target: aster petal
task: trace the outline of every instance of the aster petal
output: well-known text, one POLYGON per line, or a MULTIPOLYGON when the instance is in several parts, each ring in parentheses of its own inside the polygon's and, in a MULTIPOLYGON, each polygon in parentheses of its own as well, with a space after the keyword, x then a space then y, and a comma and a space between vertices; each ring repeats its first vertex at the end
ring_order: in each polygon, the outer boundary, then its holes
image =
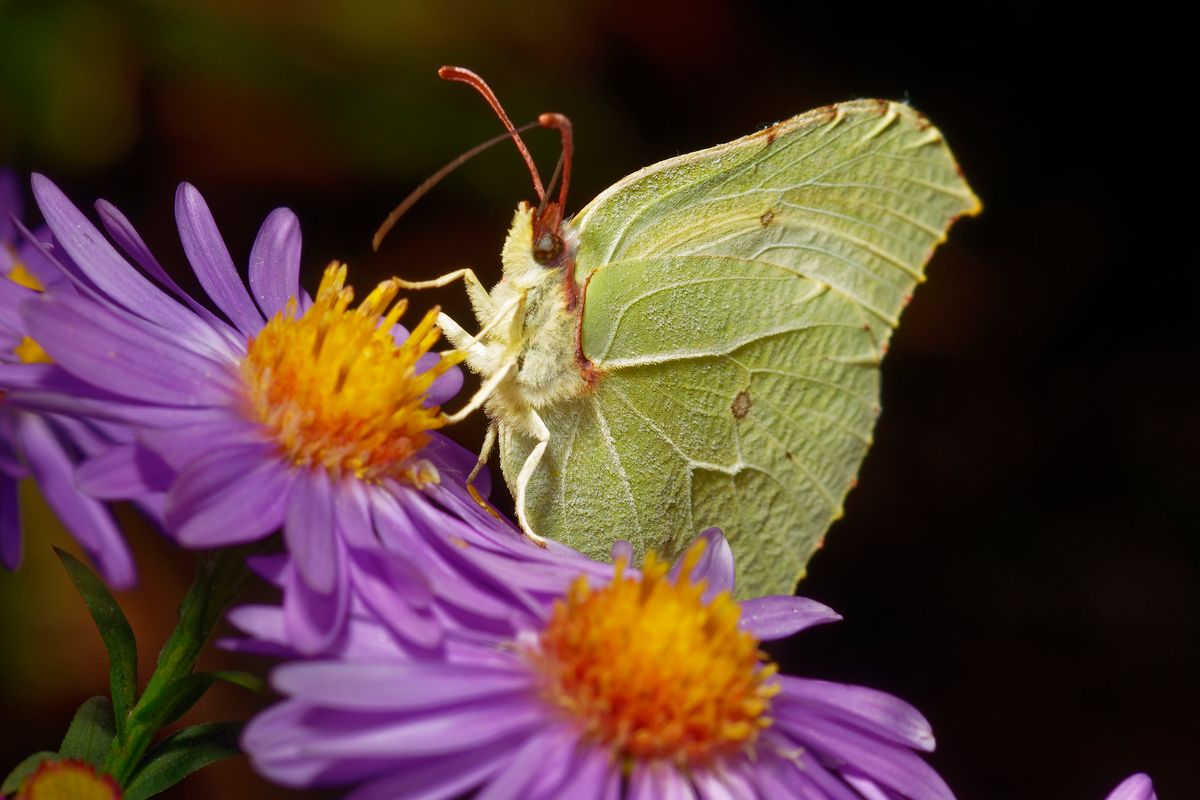
POLYGON ((61 262, 46 255, 54 238, 50 229, 43 225, 31 231, 17 220, 14 225, 20 238, 16 242, 17 260, 48 289, 64 285, 70 280, 63 271, 61 262))
POLYGON ((195 315, 175 301, 135 270, 50 180, 39 174, 33 174, 32 181, 34 196, 55 237, 80 271, 95 287, 130 311, 179 334, 209 340, 213 333, 195 315))
POLYGON ((615 563, 618 561, 623 561, 627 564, 633 564, 634 552, 632 544, 626 540, 618 540, 611 546, 611 560, 615 563))
POLYGON ((818 797, 806 788, 806 782, 794 775, 784 777, 776 759, 765 759, 757 764, 746 764, 743 769, 745 776, 755 787, 754 798, 770 798, 774 800, 783 800, 794 798, 801 800, 808 798, 814 800, 818 797))
POLYGON ((427 613, 423 614, 417 609, 427 608, 432 599, 432 592, 423 574, 405 558, 390 554, 359 551, 352 556, 351 567, 352 582, 359 597, 375 616, 405 640, 423 648, 435 648, 442 640, 443 629, 437 620, 427 613))
MULTIPOLYGON (((7 391, 41 390, 67 381, 85 390, 89 387, 55 364, 39 363, 30 364, 14 362, 12 363, 0 363, 0 385, 7 391)), ((23 318, 19 324, 23 331, 27 327, 23 318)))
POLYGON ((400 797, 409 800, 443 800, 460 796, 468 790, 483 783, 506 764, 519 744, 515 741, 508 746, 492 746, 480 752, 469 751, 439 758, 415 760, 404 765, 386 777, 364 785, 347 796, 344 800, 395 800, 400 797))
MULTIPOLYGON (((696 581, 704 580, 709 583, 704 596, 707 601, 724 591, 733 591, 735 575, 733 552, 719 528, 709 528, 697 536, 697 541, 703 540, 706 546, 691 574, 691 580, 696 581)), ((668 575, 672 581, 678 580, 685 556, 680 556, 673 565, 668 575)))
POLYGON ((808 598, 781 595, 755 598, 740 603, 742 614, 739 626, 760 640, 768 641, 783 638, 813 626, 841 620, 841 615, 824 605, 808 598))
MULTIPOLYGON (((426 407, 439 406, 444 404, 458 394, 464 383, 464 375, 462 369, 456 366, 449 369, 435 379, 427 390, 424 403, 426 407)), ((432 368, 441 362, 444 354, 435 352, 430 352, 421 357, 415 364, 414 373, 420 374, 432 368)))
POLYGON ((719 764, 706 767, 694 768, 691 773, 693 786, 700 800, 755 800, 755 795, 752 788, 742 782, 740 778, 731 775, 729 771, 719 764))
POLYGON ((835 762, 843 762, 854 766, 856 770, 885 787, 915 800, 954 800, 954 795, 938 774, 918 756, 907 748, 884 742, 873 736, 848 727, 843 722, 825 719, 816 715, 808 715, 802 725, 797 719, 789 720, 783 730, 799 744, 824 754, 835 762))
POLYGON ((363 714, 364 724, 325 728, 319 742, 314 743, 313 750, 325 757, 371 758, 389 756, 394 757, 419 758, 478 748, 518 734, 528 734, 546 722, 545 710, 528 697, 518 698, 504 697, 486 701, 478 701, 460 707, 440 710, 433 714, 398 717, 363 714))
POLYGON ((338 533, 350 547, 370 549, 378 547, 378 542, 370 518, 370 497, 368 491, 361 481, 353 477, 344 477, 334 489, 334 518, 338 533))
MULTIPOLYGON (((775 758, 767 767, 787 785, 796 787, 796 796, 813 800, 877 800, 879 796, 877 787, 874 795, 861 793, 858 788, 851 789, 839 774, 835 774, 823 765, 818 758, 810 757, 799 763, 790 758, 775 758)), ((888 796, 885 800, 894 800, 893 796, 888 796)))
POLYGON ((98 200, 94 205, 109 236, 149 274, 189 307, 212 328, 221 335, 212 337, 211 342, 221 351, 227 351, 227 346, 221 344, 221 337, 234 341, 241 336, 234 329, 189 295, 163 268, 136 229, 120 210, 105 200, 98 200))
POLYGON ((377 664, 334 661, 314 661, 286 664, 275 669, 271 677, 272 685, 282 693, 335 709, 371 711, 416 711, 466 703, 489 697, 527 691, 534 681, 530 672, 516 669, 500 670, 469 665, 457 665, 433 662, 377 664))
POLYGON ((116 445, 81 464, 76 472, 76 484, 81 491, 103 500, 120 500, 137 498, 143 495, 168 491, 175 473, 158 455, 137 444, 116 445))
POLYGON ((264 319, 252 301, 238 272, 208 207, 198 190, 189 183, 181 183, 176 194, 176 219, 183 248, 201 284, 211 299, 236 327, 247 335, 253 335, 263 327, 264 319))
MULTIPOLYGON (((477 454, 438 432, 430 432, 430 440, 421 454, 436 464, 443 477, 452 476, 454 485, 465 486, 465 479, 473 468, 477 459, 477 454)), ((492 488, 490 472, 485 466, 476 477, 473 486, 482 497, 488 497, 492 488)), ((478 508, 478 504, 468 496, 472 505, 478 508)))
MULTIPOLYGON (((291 645, 286 632, 283 609, 279 606, 245 605, 233 609, 226 617, 231 623, 250 637, 245 639, 229 638, 218 640, 217 645, 228 650, 284 657, 297 655, 297 649, 291 645)), ((350 617, 338 638, 325 653, 352 662, 393 662, 411 660, 411 656, 385 627, 365 620, 350 617)))
MULTIPOLYGON (((541 732, 527 740, 519 749, 502 771, 490 780, 478 793, 474 800, 537 800, 547 796, 534 790, 532 785, 547 773, 558 773, 559 779, 570 762, 570 752, 573 741, 563 736, 563 731, 557 726, 541 732)), ((555 799, 561 795, 552 795, 555 799)))
POLYGON ((17 434, 20 447, 48 503, 65 524, 96 565, 99 572, 112 587, 119 589, 130 588, 137 580, 131 554, 112 518, 102 504, 78 492, 74 483, 74 463, 48 423, 36 414, 21 414, 17 424, 17 434))
POLYGON ((1106 800, 1158 800, 1149 776, 1144 773, 1137 773, 1130 776, 1123 781, 1107 796, 1106 800))
POLYGON ((288 300, 298 294, 301 257, 301 232, 299 222, 295 214, 286 208, 277 208, 270 213, 261 227, 251 250, 249 280, 252 295, 265 317, 270 318, 283 311, 288 300))
POLYGON ((196 460, 179 475, 168 494, 166 511, 167 525, 180 543, 192 547, 209 548, 248 542, 264 537, 282 525, 294 476, 293 471, 285 468, 267 445, 242 445, 215 450, 196 460))
POLYGON ((854 790, 856 799, 860 797, 866 800, 892 800, 893 796, 872 779, 858 773, 851 768, 847 767, 842 770, 840 777, 844 782, 854 790))
POLYGON ((758 800, 753 784, 738 772, 723 765, 717 765, 708 769, 701 769, 694 772, 693 781, 697 793, 702 800, 758 800))
POLYGON ((601 800, 606 797, 606 790, 615 782, 619 783, 620 769, 615 765, 607 748, 586 745, 576 741, 576 748, 583 750, 576 763, 577 767, 569 773, 566 779, 558 788, 558 793, 551 797, 571 798, 571 800, 601 800))
POLYGON ((292 786, 326 785, 369 778, 391 768, 391 764, 380 759, 326 759, 310 745, 318 738, 321 725, 342 723, 343 716, 296 702, 286 702, 277 705, 254 718, 243 734, 241 744, 259 772, 277 783, 292 786))
POLYGON ((57 364, 0 364, 0 386, 6 378, 15 377, 14 383, 6 384, 13 389, 5 398, 5 406, 75 418, 86 418, 93 423, 106 422, 121 426, 156 427, 186 429, 215 416, 228 417, 229 410, 213 407, 183 407, 139 404, 83 381, 69 373, 57 364))
POLYGON ((22 559, 22 536, 18 481, 4 474, 0 474, 0 564, 11 571, 18 568, 22 559))
MULTIPOLYGON (((15 449, 15 421, 18 415, 14 413, 5 413, 6 409, 0 406, 0 474, 18 480, 27 476, 28 472, 15 449)), ((7 397, 2 405, 7 405, 7 397)))
POLYGON ((280 643, 285 642, 284 626, 282 610, 278 605, 246 604, 231 609, 226 616, 226 620, 241 631, 259 639, 280 643))
MULTIPOLYGON (((437 532, 439 521, 419 494, 403 507, 391 493, 376 490, 373 494, 372 512, 375 526, 387 548, 393 552, 411 557, 448 602, 485 618, 507 620, 513 613, 502 603, 498 603, 494 593, 489 592, 472 581, 464 579, 460 572, 448 563, 436 544, 425 540, 417 526, 425 526, 437 532), (410 518, 409 513, 416 515, 416 520, 410 518)), ((487 576, 481 576, 481 582, 487 581, 487 576)))
POLYGON ((284 525, 284 538, 289 553, 303 581, 316 593, 326 595, 332 590, 338 568, 330 481, 327 471, 321 468, 300 470, 295 488, 291 493, 284 525))
POLYGON ((847 769, 845 764, 836 766, 839 770, 838 775, 830 768, 810 758, 804 762, 803 768, 795 764, 788 763, 787 767, 805 789, 805 795, 818 800, 857 800, 861 798, 868 800, 895 800, 895 794, 884 789, 878 783, 847 769))
MULTIPOLYGON (((37 296, 38 292, 9 280, 4 280, 0 285, 0 328, 5 329, 6 335, 19 342, 19 337, 23 334, 24 324, 19 312, 20 305, 29 299, 37 296)), ((6 254, 7 250, 3 247, 4 241, 0 239, 0 254, 6 254)))
POLYGON ((292 569, 289 556, 282 554, 258 555, 248 557, 246 562, 249 569, 262 579, 281 591, 286 581, 288 572, 292 569))
POLYGON ((23 304, 22 311, 31 335, 58 364, 78 377, 99 387, 116 389, 126 396, 140 400, 183 406, 209 405, 223 401, 237 385, 237 378, 228 364, 219 363, 177 344, 143 321, 102 307, 81 297, 45 295, 23 304))
POLYGON ((802 719, 805 715, 813 713, 842 720, 896 743, 929 752, 936 748, 931 725, 916 708, 894 696, 871 688, 789 676, 776 676, 782 690, 776 702, 774 715, 780 717, 782 725, 789 719, 802 719))
POLYGON ((203 415, 199 413, 185 423, 153 430, 139 430, 139 439, 148 448, 155 452, 169 465, 178 471, 185 469, 194 462, 212 451, 215 442, 225 446, 257 446, 266 448, 269 443, 261 427, 246 420, 232 416, 227 409, 215 409, 209 414, 203 415))
POLYGON ((341 542, 334 539, 336 571, 333 584, 328 592, 320 592, 308 585, 294 566, 286 574, 284 586, 284 622, 288 639, 302 654, 315 655, 329 648, 343 630, 350 604, 347 555, 341 542))
POLYGON ((630 781, 629 800, 696 800, 696 795, 687 779, 674 766, 663 761, 636 762, 630 781))

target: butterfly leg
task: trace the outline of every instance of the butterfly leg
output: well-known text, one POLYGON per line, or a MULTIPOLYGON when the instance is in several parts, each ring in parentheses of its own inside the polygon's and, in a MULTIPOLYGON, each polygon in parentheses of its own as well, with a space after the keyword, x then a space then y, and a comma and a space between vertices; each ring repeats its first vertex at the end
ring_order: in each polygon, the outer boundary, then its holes
POLYGON ((467 355, 469 364, 474 359, 481 359, 486 358, 487 348, 448 315, 443 312, 438 314, 438 324, 446 338, 457 350, 465 351, 467 355))
POLYGON ((495 422, 491 422, 488 427, 482 447, 476 462, 466 479, 466 486, 471 497, 482 507, 490 511, 490 507, 474 487, 474 480, 488 460, 496 442, 498 427, 495 422))
POLYGON ((443 287, 459 279, 463 280, 467 294, 478 321, 489 320, 495 317, 495 306, 490 295, 471 268, 462 268, 427 281, 409 281, 398 278, 394 279, 402 289, 417 290, 443 287))
POLYGON ((543 419, 531 408, 528 412, 527 424, 537 440, 536 444, 522 466, 517 478, 515 503, 518 520, 521 529, 533 542, 543 548, 547 546, 546 539, 533 532, 525 511, 526 489, 545 452, 548 445, 550 433, 543 419))
POLYGON ((489 376, 464 407, 452 414, 444 415, 444 424, 454 424, 461 421, 472 413, 479 409, 494 392, 498 386, 516 366, 516 361, 507 361, 496 371, 489 376))

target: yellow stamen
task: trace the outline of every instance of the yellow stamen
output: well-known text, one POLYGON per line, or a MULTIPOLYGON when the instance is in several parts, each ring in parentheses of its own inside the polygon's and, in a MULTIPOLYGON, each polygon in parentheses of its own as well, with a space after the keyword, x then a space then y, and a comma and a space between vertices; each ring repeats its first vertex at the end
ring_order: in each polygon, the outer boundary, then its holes
POLYGON ((44 291, 44 287, 37 277, 30 272, 22 263, 18 262, 8 271, 7 275, 8 279, 14 283, 33 290, 40 292, 44 291))
POLYGON ((777 670, 759 650, 756 638, 739 629, 740 608, 726 591, 707 603, 702 602, 706 581, 693 582, 690 576, 705 547, 703 539, 689 549, 679 578, 673 583, 666 578, 668 566, 651 554, 647 557, 640 580, 625 575, 625 563, 618 560, 616 576, 610 585, 594 591, 582 576, 572 584, 564 601, 557 602, 551 619, 540 636, 540 646, 527 653, 540 675, 542 696, 579 724, 593 740, 607 745, 618 758, 637 760, 666 759, 687 767, 753 745, 760 731, 771 724, 766 712, 779 687, 768 680, 777 670))
POLYGON ((53 360, 36 341, 25 335, 18 346, 13 349, 14 354, 24 363, 30 364, 37 363, 53 363, 53 360))
MULTIPOLYGON (((53 363, 52 359, 37 342, 25 335, 18 346, 13 349, 13 353, 24 363, 53 363)), ((5 276, 14 283, 37 292, 44 292, 44 286, 22 263, 16 262, 5 276)))
POLYGON ((436 472, 429 463, 412 457, 428 443, 428 431, 444 425, 440 409, 424 407, 425 394, 434 380, 462 359, 457 353, 444 354, 437 365, 417 375, 416 363, 437 341, 441 333, 434 324, 439 309, 431 309, 403 343, 396 344, 391 331, 407 305, 403 299, 392 305, 400 288, 394 280, 381 283, 352 311, 353 289, 345 286, 346 266, 335 262, 326 269, 312 307, 299 317, 294 297, 250 342, 242 367, 251 417, 265 425, 287 456, 300 466, 323 466, 334 476, 350 474, 369 481, 393 476, 419 485, 437 480, 436 472))
POLYGON ((16 796, 16 800, 120 800, 121 794, 115 782, 111 777, 98 775, 92 766, 76 759, 57 761, 43 761, 24 783, 16 796))

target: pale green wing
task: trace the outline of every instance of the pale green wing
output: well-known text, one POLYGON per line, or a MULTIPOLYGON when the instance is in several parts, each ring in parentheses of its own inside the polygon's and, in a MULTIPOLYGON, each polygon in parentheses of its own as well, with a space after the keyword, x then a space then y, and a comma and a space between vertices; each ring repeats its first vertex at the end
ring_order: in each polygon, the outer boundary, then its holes
MULTIPOLYGON (((526 511, 537 530, 602 558, 615 539, 628 538, 642 552, 652 547, 674 556, 700 529, 722 527, 737 554, 740 596, 791 591, 832 520, 836 519, 867 448, 878 409, 878 366, 887 338, 934 248, 954 219, 979 208, 936 129, 906 106, 866 100, 812 112, 731 144, 664 162, 630 176, 597 198, 578 217, 577 273, 586 284, 582 346, 603 376, 589 394, 543 413, 552 435, 543 463, 527 489, 526 511)), ((532 444, 509 432, 503 450, 506 473, 513 476, 532 444)))

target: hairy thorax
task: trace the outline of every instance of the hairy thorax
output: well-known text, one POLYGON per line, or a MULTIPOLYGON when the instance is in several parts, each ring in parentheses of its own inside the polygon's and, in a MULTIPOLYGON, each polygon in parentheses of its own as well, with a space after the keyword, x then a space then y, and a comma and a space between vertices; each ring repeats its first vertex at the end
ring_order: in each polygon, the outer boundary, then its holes
MULTIPOLYGON (((569 309, 565 266, 542 266, 532 256, 532 209, 524 203, 517 210, 502 253, 504 279, 490 291, 491 308, 475 307, 480 327, 489 329, 479 346, 468 354, 468 365, 486 379, 509 363, 515 364, 485 406, 491 418, 525 429, 529 410, 538 411, 582 395, 589 389, 576 357, 578 316, 582 305, 569 309)), ((573 242, 565 236, 568 248, 573 249, 573 242)))

